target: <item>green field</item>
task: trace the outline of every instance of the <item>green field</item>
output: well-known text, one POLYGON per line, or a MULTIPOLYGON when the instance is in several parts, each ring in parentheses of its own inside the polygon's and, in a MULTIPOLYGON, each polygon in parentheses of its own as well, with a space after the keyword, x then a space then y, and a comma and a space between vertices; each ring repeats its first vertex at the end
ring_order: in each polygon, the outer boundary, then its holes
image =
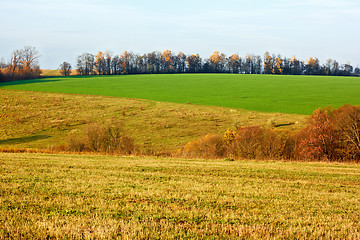
POLYGON ((177 74, 173 75, 140 75, 118 76, 56 77, 5 83, 0 83, 0 88, 48 92, 69 93, 135 98, 166 102, 181 103, 186 103, 244 109, 262 112, 272 112, 306 114, 311 114, 316 108, 329 106, 338 107, 345 104, 360 105, 360 78, 352 77, 299 76, 258 75, 210 74, 177 74))
POLYGON ((360 239, 360 166, 356 164, 280 162, 260 161, 238 161, 234 162, 207 160, 190 160, 154 158, 58 155, 28 154, 0 154, 0 239, 45 239, 49 238, 70 239, 118 238, 123 239, 267 239, 360 239))

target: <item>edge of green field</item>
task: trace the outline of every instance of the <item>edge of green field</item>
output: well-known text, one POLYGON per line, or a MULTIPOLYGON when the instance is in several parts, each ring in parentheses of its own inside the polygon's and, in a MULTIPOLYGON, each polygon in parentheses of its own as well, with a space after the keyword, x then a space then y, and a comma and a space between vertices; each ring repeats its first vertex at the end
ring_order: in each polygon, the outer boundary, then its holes
POLYGON ((87 76, 55 77, 4 83, 0 83, 0 88, 33 91, 82 94, 134 98, 165 102, 207 105, 243 109, 264 112, 271 112, 304 114, 308 115, 318 108, 330 106, 337 107, 347 104, 358 105, 360 101, 359 93, 360 87, 360 79, 356 77, 310 76, 252 75, 218 74, 159 74, 157 75, 132 75, 110 76, 87 76))

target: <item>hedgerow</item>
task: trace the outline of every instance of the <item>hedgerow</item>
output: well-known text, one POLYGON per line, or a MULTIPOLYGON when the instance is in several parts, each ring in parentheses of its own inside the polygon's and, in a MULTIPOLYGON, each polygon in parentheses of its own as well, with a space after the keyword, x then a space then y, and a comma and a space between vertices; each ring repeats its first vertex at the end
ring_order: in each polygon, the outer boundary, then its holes
POLYGON ((329 107, 315 110, 309 119, 306 127, 296 133, 289 131, 253 126, 241 127, 234 130, 229 129, 222 135, 206 135, 200 139, 189 142, 187 145, 177 151, 177 155, 188 157, 215 158, 254 159, 322 160, 331 161, 360 161, 360 106, 355 106, 345 105, 337 109, 333 109, 329 107))

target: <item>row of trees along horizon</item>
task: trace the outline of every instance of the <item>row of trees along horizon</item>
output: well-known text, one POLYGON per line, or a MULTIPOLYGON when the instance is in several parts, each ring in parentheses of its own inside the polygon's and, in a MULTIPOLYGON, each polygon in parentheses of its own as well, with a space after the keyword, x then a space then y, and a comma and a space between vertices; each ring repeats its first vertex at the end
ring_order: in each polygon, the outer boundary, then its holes
MULTIPOLYGON (((203 59, 199 54, 195 54, 187 55, 181 52, 174 54, 168 49, 161 53, 157 51, 141 55, 126 51, 120 55, 114 55, 110 52, 103 52, 99 51, 96 55, 89 53, 84 53, 77 57, 76 70, 79 75, 109 75, 132 74, 159 74, 182 73, 221 73, 244 74, 273 74, 296 75, 320 75, 343 76, 360 76, 360 69, 358 65, 355 69, 350 63, 341 64, 334 59, 328 59, 325 64, 321 64, 317 57, 311 57, 305 61, 298 59, 294 56, 290 58, 284 57, 266 52, 263 58, 259 55, 247 54, 244 58, 235 53, 228 57, 223 53, 216 51, 208 58, 203 59)), ((39 78, 41 74, 40 66, 38 62, 39 54, 35 47, 29 47, 27 46, 22 49, 13 51, 10 60, 7 64, 3 58, 0 62, 0 81, 9 81, 23 79, 39 78)), ((72 65, 65 60, 59 67, 61 75, 66 76, 71 75, 72 65)))
MULTIPOLYGON (((114 56, 111 52, 99 52, 95 55, 87 53, 78 56, 77 60, 76 69, 79 75, 92 75, 96 74, 101 75, 136 74, 155 74, 178 73, 222 73, 245 74, 273 74, 296 75, 321 75, 344 76, 360 76, 360 67, 354 68, 350 63, 340 64, 335 60, 331 59, 327 60, 326 64, 321 65, 319 59, 311 57, 306 61, 302 61, 294 56, 290 58, 283 57, 265 52, 263 59, 260 55, 248 54, 242 58, 237 54, 233 54, 228 57, 223 53, 216 51, 208 58, 204 59, 198 54, 187 55, 181 52, 174 54, 169 50, 167 50, 162 53, 156 51, 141 55, 125 51, 123 54, 114 56)), ((69 62, 65 62, 59 66, 64 76, 70 74, 71 66, 69 62)))

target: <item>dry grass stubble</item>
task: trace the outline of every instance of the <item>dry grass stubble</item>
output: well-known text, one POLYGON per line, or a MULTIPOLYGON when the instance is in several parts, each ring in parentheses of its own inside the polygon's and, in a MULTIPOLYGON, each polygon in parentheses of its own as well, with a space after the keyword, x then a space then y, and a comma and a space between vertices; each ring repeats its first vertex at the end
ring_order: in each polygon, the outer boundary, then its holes
POLYGON ((0 223, 0 238, 130 238, 137 239, 168 238, 172 239, 191 238, 220 238, 279 239, 283 238, 318 239, 360 239, 360 180, 360 168, 358 164, 278 162, 264 161, 237 161, 233 162, 202 160, 192 160, 152 158, 25 154, 10 154, 0 153, 0 223))

